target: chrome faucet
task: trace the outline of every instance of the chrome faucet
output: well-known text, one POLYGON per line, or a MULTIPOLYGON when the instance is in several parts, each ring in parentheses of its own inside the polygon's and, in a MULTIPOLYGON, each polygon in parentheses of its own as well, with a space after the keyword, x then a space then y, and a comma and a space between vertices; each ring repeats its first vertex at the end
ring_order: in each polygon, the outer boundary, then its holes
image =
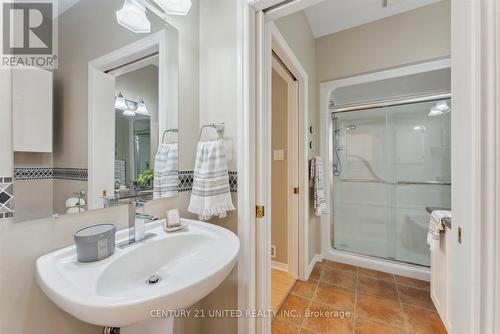
POLYGON ((145 234, 145 222, 155 221, 159 218, 145 213, 136 213, 137 206, 145 208, 147 201, 141 200, 137 200, 135 201, 130 201, 128 204, 128 215, 129 237, 127 241, 117 244, 117 247, 121 248, 125 248, 140 241, 148 239, 156 235, 152 233, 145 234))

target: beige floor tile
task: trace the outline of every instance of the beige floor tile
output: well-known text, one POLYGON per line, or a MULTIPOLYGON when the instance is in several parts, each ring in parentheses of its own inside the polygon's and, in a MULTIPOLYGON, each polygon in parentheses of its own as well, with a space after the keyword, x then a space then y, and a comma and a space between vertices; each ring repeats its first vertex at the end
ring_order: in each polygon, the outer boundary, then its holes
POLYGON ((372 296, 358 292, 357 297, 356 312, 359 317, 365 318, 380 322, 394 327, 405 328, 404 314, 402 312, 400 304, 391 299, 372 296))
POLYGON ((374 278, 382 279, 390 281, 394 281, 394 277, 392 274, 374 270, 360 267, 359 270, 359 275, 368 276, 374 278))
POLYGON ((416 279, 402 276, 395 275, 395 279, 397 284, 400 285, 404 285, 413 287, 417 288, 426 289, 430 290, 430 282, 416 279))
POLYGON ((358 278, 357 286, 357 290, 364 293, 375 296, 381 296, 394 299, 397 303, 397 295, 396 284, 393 282, 380 279, 377 279, 366 276, 361 276, 361 274, 358 278))
POLYGON ((271 333, 274 334, 299 334, 300 332, 300 327, 287 321, 277 319, 272 322, 271 333))
POLYGON ((349 290, 343 288, 322 283, 319 283, 312 301, 327 304, 339 311, 349 311, 354 312, 355 302, 355 291, 349 290))
POLYGON ((403 305, 404 312, 405 312, 408 323, 409 334, 446 334, 447 332, 438 314, 421 308, 408 305, 403 305))
POLYGON ((316 289, 316 287, 318 283, 317 281, 306 281, 308 282, 300 281, 296 281, 296 282, 290 293, 294 295, 308 299, 312 298, 316 289))
POLYGON ((329 268, 326 268, 320 281, 328 284, 335 285, 354 290, 356 285, 356 279, 357 273, 350 271, 346 271, 329 268))
POLYGON ((281 308, 276 315, 276 319, 281 320, 285 320, 293 323, 299 325, 302 323, 303 316, 305 311, 309 305, 310 300, 293 295, 289 295, 285 300, 281 308))
POLYGON ((399 285, 397 289, 398 289, 400 299, 403 304, 407 304, 419 306, 431 310, 436 310, 430 296, 430 292, 429 290, 413 288, 412 287, 404 286, 399 285))
POLYGON ((353 334, 353 321, 352 314, 348 317, 340 317, 337 310, 327 305, 313 302, 308 310, 311 312, 311 316, 304 318, 302 328, 318 333, 327 334, 353 334))
POLYGON ((327 268, 331 268, 336 269, 348 271, 357 272, 358 267, 348 264, 332 261, 328 260, 324 260, 325 265, 327 268))
POLYGON ((361 318, 356 318, 356 324, 354 333, 357 334, 406 334, 406 331, 400 328, 394 327, 374 321, 369 319, 361 318))
POLYGON ((319 281, 323 272, 324 268, 324 265, 319 263, 316 263, 310 275, 309 280, 314 280, 319 281))

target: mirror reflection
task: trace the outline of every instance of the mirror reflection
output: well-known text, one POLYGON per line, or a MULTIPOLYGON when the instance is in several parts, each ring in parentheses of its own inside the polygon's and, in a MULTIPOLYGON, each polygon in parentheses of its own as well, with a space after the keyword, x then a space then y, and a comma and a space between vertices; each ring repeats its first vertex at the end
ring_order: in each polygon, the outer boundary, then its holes
MULTIPOLYGON (((177 196, 179 191, 179 78, 184 75, 184 80, 190 82, 193 73, 179 73, 179 32, 183 33, 184 43, 182 53, 186 59, 193 59, 193 64, 185 63, 186 67, 194 67, 198 51, 189 43, 195 43, 196 16, 182 15, 158 15, 157 11, 144 7, 145 16, 137 22, 126 16, 129 8, 123 0, 81 0, 58 9, 58 66, 52 69, 32 68, 15 69, 13 74, 14 158, 15 222, 67 214, 73 214, 139 200, 150 200, 177 196)), ((194 112, 190 108, 185 114, 194 112)))

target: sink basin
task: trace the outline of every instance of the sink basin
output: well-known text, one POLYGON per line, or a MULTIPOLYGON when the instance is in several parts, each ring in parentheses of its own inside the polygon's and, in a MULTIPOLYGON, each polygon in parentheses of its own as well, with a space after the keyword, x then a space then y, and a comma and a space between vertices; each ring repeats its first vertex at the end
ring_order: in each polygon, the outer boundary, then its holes
MULTIPOLYGON (((62 309, 79 319, 92 324, 122 328, 152 321, 152 312, 158 310, 169 311, 184 309, 206 296, 223 281, 235 265, 239 249, 239 240, 235 234, 228 230, 218 226, 186 219, 181 220, 188 225, 186 229, 171 233, 163 231, 163 220, 146 224, 146 232, 155 234, 155 236, 123 249, 117 248, 112 256, 102 261, 91 263, 79 263, 76 258, 76 249, 74 245, 39 257, 36 262, 36 281, 47 296, 62 309)), ((128 229, 117 232, 117 243, 126 240, 128 236, 128 229)))

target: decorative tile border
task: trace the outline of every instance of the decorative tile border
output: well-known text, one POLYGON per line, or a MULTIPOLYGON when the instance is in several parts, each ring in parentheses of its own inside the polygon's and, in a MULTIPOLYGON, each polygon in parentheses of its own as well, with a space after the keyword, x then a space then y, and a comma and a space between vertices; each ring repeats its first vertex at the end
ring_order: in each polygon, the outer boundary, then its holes
POLYGON ((87 181, 88 179, 88 171, 87 169, 79 168, 54 168, 53 171, 53 175, 54 179, 76 180, 79 181, 87 181))
POLYGON ((23 167, 19 168, 14 168, 14 180, 31 180, 52 179, 53 177, 53 168, 47 167, 23 167))
POLYGON ((191 191, 192 189, 193 184, 194 172, 192 171, 179 171, 179 176, 178 191, 181 192, 191 191))
POLYGON ((14 169, 14 180, 33 180, 56 179, 74 180, 83 181, 88 181, 88 170, 81 168, 61 168, 39 167, 20 167, 14 169))
POLYGON ((238 179, 237 172, 229 172, 229 177, 230 191, 233 192, 237 192, 238 190, 238 179))
POLYGON ((13 191, 13 177, 0 177, 0 220, 3 219, 12 218, 14 215, 13 200, 14 196, 13 191))
MULTIPOLYGON (((23 167, 14 169, 14 180, 32 180, 55 179, 86 181, 88 180, 88 170, 81 168, 58 168, 36 167, 23 167)), ((194 171, 179 171, 179 179, 178 188, 179 192, 192 191, 194 171)), ((238 185, 237 172, 229 172, 229 176, 230 192, 237 192, 238 185)))

